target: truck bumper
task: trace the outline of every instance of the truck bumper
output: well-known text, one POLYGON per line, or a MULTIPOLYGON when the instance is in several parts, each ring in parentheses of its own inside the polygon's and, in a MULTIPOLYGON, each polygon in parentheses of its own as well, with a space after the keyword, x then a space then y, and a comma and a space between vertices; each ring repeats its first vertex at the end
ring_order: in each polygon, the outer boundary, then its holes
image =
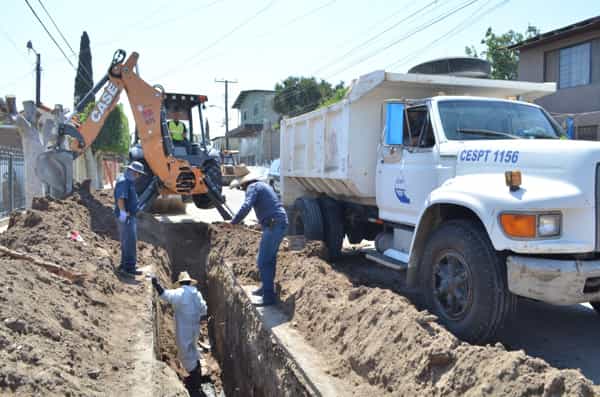
POLYGON ((600 260, 559 260, 520 256, 507 256, 507 273, 509 290, 517 295, 559 305, 570 305, 585 302, 600 301, 600 260))

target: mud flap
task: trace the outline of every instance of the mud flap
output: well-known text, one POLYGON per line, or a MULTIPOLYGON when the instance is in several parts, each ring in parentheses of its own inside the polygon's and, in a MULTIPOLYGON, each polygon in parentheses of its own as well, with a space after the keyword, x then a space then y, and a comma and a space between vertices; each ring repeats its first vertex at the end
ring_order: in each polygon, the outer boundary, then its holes
POLYGON ((50 187, 50 196, 61 199, 71 194, 73 190, 73 152, 62 150, 60 151, 51 151, 40 154, 36 159, 35 172, 38 177, 44 183, 50 187))

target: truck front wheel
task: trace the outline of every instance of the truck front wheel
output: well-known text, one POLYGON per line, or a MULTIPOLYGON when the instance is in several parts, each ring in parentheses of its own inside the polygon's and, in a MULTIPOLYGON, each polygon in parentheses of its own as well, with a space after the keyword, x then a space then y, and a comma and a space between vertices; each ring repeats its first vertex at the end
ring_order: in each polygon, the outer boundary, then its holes
POLYGON ((426 305, 448 329, 461 339, 474 343, 484 343, 494 338, 497 332, 514 310, 516 297, 508 291, 505 265, 488 240, 486 231, 475 222, 466 220, 457 220, 444 223, 432 234, 427 243, 421 263, 422 287, 426 305))

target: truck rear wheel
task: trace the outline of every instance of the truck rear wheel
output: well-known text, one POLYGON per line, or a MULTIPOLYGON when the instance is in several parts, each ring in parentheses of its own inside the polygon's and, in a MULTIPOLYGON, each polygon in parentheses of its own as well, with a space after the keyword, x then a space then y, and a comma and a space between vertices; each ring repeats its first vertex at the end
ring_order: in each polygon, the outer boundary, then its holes
POLYGON ((505 264, 494 250, 484 229, 474 222, 465 220, 455 220, 443 224, 429 237, 421 263, 422 287, 426 305, 431 312, 438 316, 440 322, 461 339, 474 343, 484 343, 494 338, 497 332, 514 310, 516 299, 508 290, 505 264))
POLYGON ((344 231, 344 216, 342 207, 336 200, 326 197, 319 199, 324 223, 324 241, 326 245, 329 260, 333 260, 340 257, 342 249, 345 232, 344 231))
POLYGON ((304 235, 307 240, 323 240, 323 221, 321 211, 318 203, 316 199, 305 197, 296 199, 291 219, 291 228, 292 234, 299 235, 304 235))

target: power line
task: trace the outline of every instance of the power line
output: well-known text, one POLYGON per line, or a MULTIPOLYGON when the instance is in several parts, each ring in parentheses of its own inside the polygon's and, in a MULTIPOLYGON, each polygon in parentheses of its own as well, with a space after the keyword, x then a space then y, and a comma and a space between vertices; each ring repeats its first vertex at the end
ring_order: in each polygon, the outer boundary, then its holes
POLYGON ((451 16, 475 3, 480 0, 470 0, 463 3, 459 6, 449 11, 430 20, 412 31, 377 50, 372 52, 365 56, 357 60, 352 62, 347 66, 337 70, 329 76, 334 76, 360 64, 369 59, 383 52, 405 40, 442 21, 451 16))
MULTIPOLYGON (((458 12, 476 2, 481 0, 468 0, 455 8, 445 12, 431 19, 427 22, 419 26, 392 43, 379 50, 372 52, 358 61, 358 63, 352 63, 347 66, 337 70, 326 77, 329 78, 339 74, 347 70, 352 67, 357 65, 374 56, 375 56, 400 42, 409 38, 458 12)), ((397 26, 401 22, 405 22, 410 18, 415 16, 438 1, 434 0, 434 1, 419 9, 392 26, 397 26)), ((354 50, 375 39, 392 28, 388 28, 383 31, 368 39, 339 58, 343 58, 354 50)), ((282 98, 285 99, 297 94, 292 90, 284 95, 282 98)), ((308 109, 318 103, 314 102, 306 105, 300 110, 308 109)))
MULTIPOLYGON (((245 19, 240 23, 230 30, 215 40, 205 47, 201 49, 191 56, 179 64, 189 64, 192 60, 200 55, 204 52, 212 48, 221 42, 229 37, 234 33, 242 28, 248 24, 263 13, 267 11, 278 0, 272 0, 265 6, 249 17, 245 19)), ((176 69, 171 67, 171 69, 162 74, 156 78, 157 80, 163 77, 172 73, 176 69)))
POLYGON ((62 48, 52 35, 43 22, 32 7, 28 0, 25 0, 25 2, 38 21, 59 50, 67 61, 71 66, 74 70, 76 70, 75 66, 73 64, 62 48))
POLYGON ((14 48, 25 61, 29 64, 30 64, 30 61, 23 53, 19 48, 15 42, 10 36, 9 34, 2 29, 0 27, 0 31, 11 44, 14 48))
POLYGON ((401 58, 386 66, 385 69, 390 69, 404 64, 407 60, 412 59, 415 55, 420 54, 430 49, 443 40, 446 40, 463 31, 470 26, 469 22, 475 20, 482 18, 508 3, 511 0, 502 0, 497 4, 486 10, 482 10, 493 0, 488 0, 488 1, 452 29, 426 45, 426 46, 419 49, 401 58))
POLYGON ((336 63, 340 60, 344 59, 351 54, 356 50, 362 47, 380 37, 386 33, 419 14, 434 4, 438 2, 438 0, 434 0, 423 7, 417 10, 406 17, 396 22, 392 25, 378 33, 372 36, 346 52, 331 62, 313 72, 313 74, 317 74, 323 70, 325 70, 336 63))
POLYGON ((338 0, 330 0, 310 10, 305 13, 292 18, 286 22, 282 24, 276 29, 267 31, 255 37, 260 38, 272 35, 274 32, 279 31, 303 19, 316 13, 321 10, 330 6, 334 4, 338 0))
POLYGON ((40 4, 44 11, 51 21, 55 28, 58 32, 63 40, 66 44, 73 54, 75 54, 75 52, 57 25, 53 18, 48 11, 41 0, 38 0, 39 4, 40 4))
MULTIPOLYGON (((77 54, 72 47, 54 20, 54 19, 43 4, 42 0, 38 0, 39 4, 40 4, 44 11, 51 21, 63 40, 66 44, 75 58, 77 54)), ((92 72, 86 68, 83 63, 79 62, 78 65, 86 76, 91 82, 93 86, 93 81, 92 72)))

